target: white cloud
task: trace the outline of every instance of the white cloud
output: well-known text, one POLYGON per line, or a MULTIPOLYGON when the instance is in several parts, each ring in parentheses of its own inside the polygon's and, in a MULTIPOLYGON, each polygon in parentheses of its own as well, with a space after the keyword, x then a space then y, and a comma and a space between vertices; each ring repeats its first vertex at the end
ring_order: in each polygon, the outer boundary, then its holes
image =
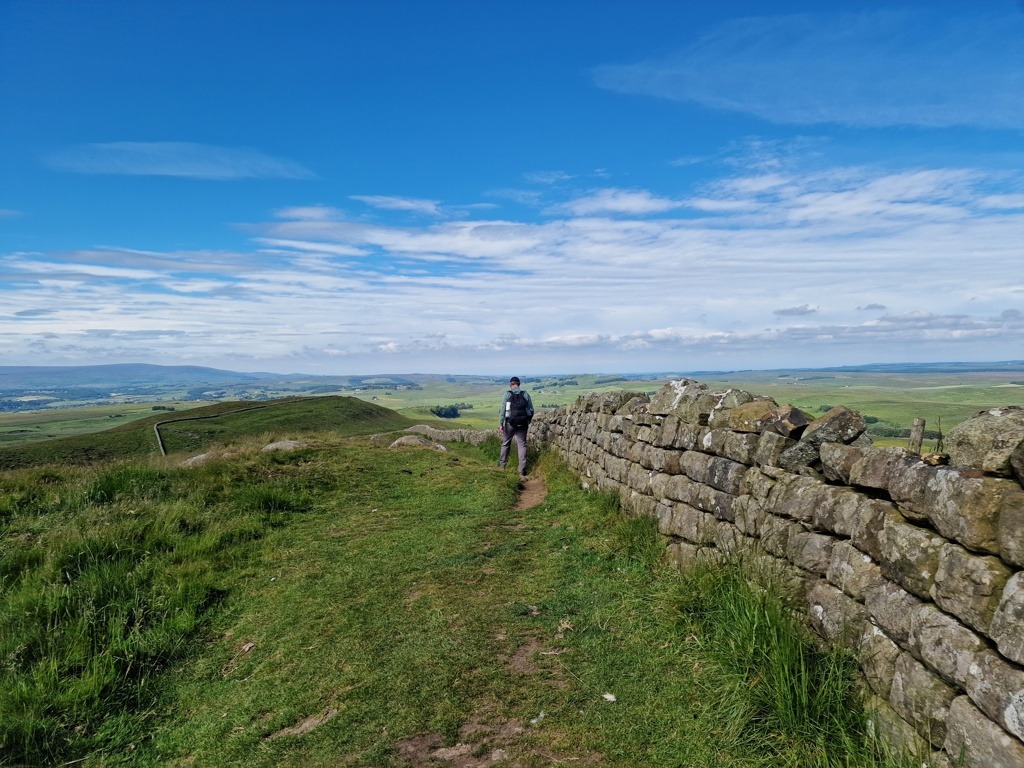
POLYGON ((322 206, 284 208, 268 221, 247 226, 254 243, 251 252, 192 251, 162 252, 99 247, 56 254, 18 253, 0 255, 0 305, 11 319, 0 334, 0 354, 13 363, 42 357, 67 363, 121 354, 136 358, 151 348, 137 339, 164 333, 169 342, 160 351, 177 359, 244 368, 315 369, 342 360, 350 371, 393 370, 487 371, 506 366, 521 370, 685 370, 927 359, 995 359, 1022 347, 1020 245, 1024 240, 1024 210, 986 207, 981 201, 1021 179, 958 168, 893 173, 867 168, 835 168, 811 173, 756 171, 724 179, 700 191, 710 207, 702 213, 687 199, 687 216, 664 215, 682 203, 647 190, 600 189, 568 202, 562 215, 535 223, 487 218, 396 226, 349 220, 343 210, 322 206))
POLYGON ((642 215, 661 213, 682 207, 684 202, 658 197, 645 190, 630 190, 610 188, 598 190, 590 194, 551 207, 548 212, 584 216, 607 214, 642 215))
POLYGON ((931 9, 924 6, 905 10, 868 10, 857 13, 823 13, 737 19, 725 22, 667 59, 596 68, 595 83, 607 89, 700 104, 710 108, 750 113, 772 122, 798 124, 838 123, 861 127, 904 125, 961 126, 1020 129, 1024 122, 1024 18, 1019 14, 984 13, 972 7, 964 13, 950 13, 948 7, 931 9))
POLYGON ((20 217, 24 214, 20 211, 11 209, 0 209, 0 219, 16 218, 20 217))
POLYGON ((211 180, 229 180, 247 178, 309 179, 315 175, 299 163, 274 157, 253 149, 214 146, 187 142, 110 142, 79 145, 55 152, 45 158, 47 165, 55 170, 75 173, 182 177, 211 180))
POLYGON ((369 206, 385 210, 406 211, 431 216, 439 217, 444 215, 440 208, 440 201, 414 198, 374 195, 351 195, 350 199, 365 203, 369 206))
POLYGON ((523 174, 523 178, 529 183, 549 185, 571 180, 574 176, 562 171, 535 171, 523 174))

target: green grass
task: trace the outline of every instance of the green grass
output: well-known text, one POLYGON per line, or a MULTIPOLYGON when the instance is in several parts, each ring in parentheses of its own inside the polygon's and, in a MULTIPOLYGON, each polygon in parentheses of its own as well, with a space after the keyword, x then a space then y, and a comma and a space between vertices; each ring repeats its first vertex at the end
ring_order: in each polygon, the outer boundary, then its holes
POLYGON ((0 446, 7 447, 25 445, 31 443, 94 433, 163 413, 167 419, 177 415, 185 416, 188 410, 209 404, 193 402, 170 401, 158 403, 157 408, 173 408, 173 411, 154 411, 153 403, 137 404, 88 405, 79 406, 69 403, 44 410, 24 412, 0 413, 0 446))
POLYGON ((224 402, 193 409, 185 413, 162 411, 142 419, 101 432, 11 447, 0 448, 0 470, 26 468, 53 463, 79 465, 145 457, 160 453, 153 427, 159 422, 164 423, 160 430, 168 453, 185 451, 199 452, 214 445, 257 435, 266 435, 268 440, 299 436, 321 430, 332 430, 348 436, 401 429, 416 423, 380 406, 351 397, 283 398, 255 406, 252 402, 224 402))
POLYGON ((542 506, 515 512, 516 476, 495 469, 496 440, 480 448, 455 443, 446 454, 410 449, 392 451, 334 432, 322 432, 296 453, 260 453, 261 440, 237 439, 232 455, 189 470, 164 459, 82 468, 22 470, 0 474, 0 675, 0 763, 13 764, 268 766, 398 766, 402 749, 433 738, 435 747, 463 744, 479 755, 503 748, 519 766, 551 765, 554 760, 606 766, 885 766, 864 742, 848 660, 820 652, 773 593, 747 589, 733 570, 706 571, 684 578, 661 562, 662 545, 650 520, 624 517, 610 497, 585 493, 564 466, 547 454, 538 461, 550 492, 542 506), (302 736, 285 730, 329 716, 302 736))

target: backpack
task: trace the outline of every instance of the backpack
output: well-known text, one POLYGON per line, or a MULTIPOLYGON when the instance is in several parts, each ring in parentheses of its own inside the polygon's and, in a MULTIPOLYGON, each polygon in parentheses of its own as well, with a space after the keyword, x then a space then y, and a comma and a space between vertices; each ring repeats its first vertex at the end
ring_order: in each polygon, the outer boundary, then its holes
POLYGON ((521 392, 515 392, 509 391, 509 399, 506 405, 506 423, 518 428, 529 424, 530 418, 526 396, 521 392))

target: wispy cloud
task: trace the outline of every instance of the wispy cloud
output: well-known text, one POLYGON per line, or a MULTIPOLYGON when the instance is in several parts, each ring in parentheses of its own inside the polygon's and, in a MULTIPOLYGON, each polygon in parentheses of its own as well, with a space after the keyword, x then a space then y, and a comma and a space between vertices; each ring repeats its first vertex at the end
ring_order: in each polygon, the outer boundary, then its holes
POLYGON ((782 308, 774 310, 772 314, 777 316, 784 317, 803 316, 817 314, 819 309, 806 304, 800 305, 801 306, 782 308))
POLYGON ((645 190, 630 190, 611 188, 598 190, 586 195, 550 207, 548 213, 582 216, 609 214, 618 214, 638 216, 660 213, 683 207, 683 202, 656 196, 645 190))
POLYGON ((0 219, 4 219, 17 218, 23 215, 21 211, 10 209, 0 209, 0 219))
POLYGON ((364 203, 372 207, 385 210, 405 211, 429 216, 440 217, 444 215, 440 207, 440 201, 415 198, 375 195, 351 195, 350 199, 364 203))
POLYGON ((409 369, 443 358, 456 370, 488 370, 500 364, 535 370, 582 370, 614 358, 616 369, 653 370, 812 364, 814 360, 857 362, 929 358, 962 359, 997 358, 1024 347, 1024 279, 1019 276, 1020 243, 1024 241, 1024 211, 991 203, 1024 181, 1020 174, 959 168, 903 171, 838 167, 805 172, 756 169, 724 178, 698 191, 707 209, 648 190, 596 189, 564 201, 561 213, 534 223, 486 217, 381 224, 348 214, 345 205, 285 207, 268 220, 247 225, 254 242, 249 250, 157 252, 98 247, 51 254, 9 253, 0 257, 0 305, 12 320, 0 335, 0 353, 6 361, 39 357, 70 362, 108 355, 139 356, 147 337, 168 338, 178 359, 210 362, 210 350, 234 349, 236 357, 217 357, 216 363, 251 369, 273 359, 279 367, 310 370, 339 358, 354 370, 409 369))
POLYGON ((932 9, 922 6, 909 10, 873 10, 847 14, 823 13, 739 19, 723 23, 671 57, 625 65, 606 65, 594 70, 595 83, 607 89, 700 104, 711 108, 749 113, 776 123, 805 124, 835 123, 863 127, 910 125, 934 127, 953 126, 1024 129, 1024 15, 983 13, 972 6, 966 13, 950 13, 948 5, 932 9))
POLYGON ((525 173, 522 177, 529 183, 547 185, 554 184, 571 180, 574 176, 562 171, 536 171, 525 173))
POLYGON ((57 171, 90 174, 165 176, 212 180, 228 180, 250 178, 306 179, 315 177, 312 172, 300 164, 290 160, 274 157, 254 149, 226 147, 184 142, 110 142, 79 145, 54 152, 45 158, 46 164, 57 171))

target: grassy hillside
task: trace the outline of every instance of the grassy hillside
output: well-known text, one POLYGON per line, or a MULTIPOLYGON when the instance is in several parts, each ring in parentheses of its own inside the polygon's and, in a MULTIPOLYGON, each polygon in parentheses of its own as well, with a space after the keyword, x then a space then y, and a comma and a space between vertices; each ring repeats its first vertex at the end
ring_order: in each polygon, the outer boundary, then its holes
POLYGON ((403 766, 428 764, 432 756, 462 757, 464 765, 719 766, 893 766, 875 755, 865 739, 847 657, 822 653, 782 604, 720 572, 681 577, 660 562, 661 545, 650 520, 625 518, 609 496, 585 493, 553 456, 542 457, 534 471, 546 477, 549 494, 541 507, 516 510, 516 476, 493 468, 496 445, 452 445, 447 453, 411 449, 389 450, 335 430, 308 434, 309 447, 291 453, 262 453, 263 440, 235 437, 231 456, 188 469, 174 457, 88 467, 46 467, 0 473, 0 765, 403 766))
POLYGON ((184 451, 198 452, 210 445, 253 435, 271 434, 280 439, 322 430, 332 430, 348 436, 406 428, 415 423, 379 405, 348 397, 319 397, 314 398, 285 399, 259 404, 248 402, 225 402, 192 409, 184 413, 162 411, 150 416, 100 432, 0 449, 0 470, 24 468, 51 463, 69 465, 77 465, 141 457, 160 453, 153 425, 163 422, 160 430, 168 453, 184 451))

